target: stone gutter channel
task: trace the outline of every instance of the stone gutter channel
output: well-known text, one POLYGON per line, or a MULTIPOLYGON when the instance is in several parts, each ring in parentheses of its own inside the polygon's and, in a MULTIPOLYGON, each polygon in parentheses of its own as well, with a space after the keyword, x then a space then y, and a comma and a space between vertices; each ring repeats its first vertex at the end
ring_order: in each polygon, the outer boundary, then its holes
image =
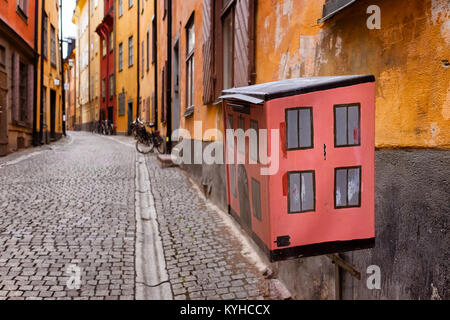
POLYGON ((136 189, 135 193, 136 229, 135 259, 136 277, 135 296, 136 300, 173 300, 173 296, 166 265, 161 235, 160 236, 154 199, 151 190, 148 170, 146 164, 145 158, 142 154, 136 153, 136 174, 135 181, 136 189))

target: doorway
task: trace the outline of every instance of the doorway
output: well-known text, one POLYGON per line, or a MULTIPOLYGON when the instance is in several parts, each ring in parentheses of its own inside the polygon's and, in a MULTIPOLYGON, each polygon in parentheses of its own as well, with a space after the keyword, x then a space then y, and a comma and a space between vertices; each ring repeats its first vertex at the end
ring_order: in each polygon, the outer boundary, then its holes
POLYGON ((54 90, 50 90, 50 137, 51 139, 55 139, 56 137, 56 91, 54 90))
POLYGON ((179 45, 179 41, 177 38, 174 48, 173 71, 173 89, 172 122, 172 130, 177 130, 180 126, 180 92, 179 88, 180 84, 180 56, 179 45))
POLYGON ((132 134, 131 125, 132 127, 133 117, 133 103, 134 102, 130 101, 128 103, 128 135, 130 135, 132 134))
POLYGON ((114 123, 113 120, 113 107, 111 106, 112 107, 108 107, 107 111, 108 115, 108 122, 113 123, 114 123))

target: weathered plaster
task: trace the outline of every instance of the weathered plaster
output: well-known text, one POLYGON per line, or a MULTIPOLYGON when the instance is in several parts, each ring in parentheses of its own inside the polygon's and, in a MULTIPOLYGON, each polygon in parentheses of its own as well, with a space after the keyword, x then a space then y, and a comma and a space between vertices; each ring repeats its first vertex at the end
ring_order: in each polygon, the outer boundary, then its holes
POLYGON ((300 76, 318 76, 348 74, 375 74, 377 82, 376 146, 382 148, 415 147, 450 148, 450 120, 448 115, 450 74, 443 61, 450 60, 449 6, 447 0, 436 0, 414 1, 405 6, 402 2, 394 2, 361 0, 346 9, 333 18, 321 24, 316 23, 321 16, 323 1, 290 0, 259 2, 257 21, 264 21, 260 26, 257 22, 257 79, 258 83, 300 76), (368 16, 366 12, 367 6, 377 4, 381 10, 382 26, 380 30, 370 30, 365 26, 368 16))

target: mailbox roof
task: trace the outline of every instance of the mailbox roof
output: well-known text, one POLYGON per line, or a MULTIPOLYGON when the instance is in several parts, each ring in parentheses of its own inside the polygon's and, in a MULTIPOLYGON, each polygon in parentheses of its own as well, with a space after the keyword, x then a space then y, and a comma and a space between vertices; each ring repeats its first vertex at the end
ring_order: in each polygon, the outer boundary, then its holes
POLYGON ((227 89, 222 92, 222 99, 230 99, 247 101, 256 98, 262 102, 278 98, 303 94, 318 91, 328 90, 330 89, 355 85, 370 82, 375 82, 375 77, 372 75, 351 75, 349 76, 336 76, 320 77, 298 78, 265 83, 244 87, 227 89), (250 99, 242 99, 242 96, 246 96, 250 99))

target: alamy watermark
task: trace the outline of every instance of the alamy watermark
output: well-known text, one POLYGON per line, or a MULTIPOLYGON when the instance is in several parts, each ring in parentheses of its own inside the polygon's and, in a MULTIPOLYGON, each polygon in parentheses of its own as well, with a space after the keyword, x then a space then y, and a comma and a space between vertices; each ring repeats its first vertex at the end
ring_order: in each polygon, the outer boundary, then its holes
POLYGON ((379 266, 375 265, 372 265, 367 268, 367 274, 369 275, 366 282, 367 288, 370 290, 380 290, 381 288, 381 270, 379 266))
POLYGON ((178 129, 173 132, 172 137, 172 141, 179 142, 172 150, 172 161, 176 164, 205 164, 209 165, 216 164, 261 164, 260 175, 272 175, 277 174, 279 167, 280 133, 278 129, 262 129, 256 130, 251 128, 246 131, 239 129, 226 129, 226 147, 223 146, 224 136, 220 130, 216 129, 212 129, 206 130, 202 135, 203 129, 201 121, 194 121, 194 137, 201 136, 203 141, 209 141, 214 140, 203 149, 203 144, 201 140, 196 139, 192 139, 190 132, 184 129, 178 129), (246 142, 247 138, 249 142, 248 155, 246 152, 246 142))
POLYGON ((381 29, 381 10, 379 6, 375 5, 370 5, 367 9, 366 13, 370 15, 366 23, 368 29, 372 30, 377 29, 381 29))
POLYGON ((67 280, 66 285, 69 290, 79 290, 81 287, 81 268, 76 265, 72 264, 68 266, 66 270, 66 274, 69 275, 69 279, 67 280))

